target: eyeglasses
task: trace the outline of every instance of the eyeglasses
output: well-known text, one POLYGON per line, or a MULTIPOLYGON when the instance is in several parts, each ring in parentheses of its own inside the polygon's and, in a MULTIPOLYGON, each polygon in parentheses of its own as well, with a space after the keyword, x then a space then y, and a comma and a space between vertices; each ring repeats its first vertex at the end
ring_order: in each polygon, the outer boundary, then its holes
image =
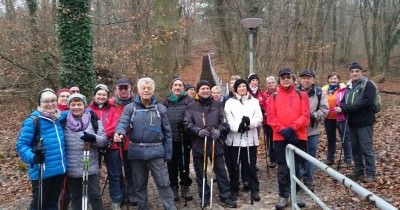
POLYGON ((44 100, 46 101, 41 101, 41 103, 46 104, 52 104, 57 102, 57 100, 44 100))
POLYGON ((70 96, 68 95, 61 95, 58 97, 64 98, 68 98, 70 96))

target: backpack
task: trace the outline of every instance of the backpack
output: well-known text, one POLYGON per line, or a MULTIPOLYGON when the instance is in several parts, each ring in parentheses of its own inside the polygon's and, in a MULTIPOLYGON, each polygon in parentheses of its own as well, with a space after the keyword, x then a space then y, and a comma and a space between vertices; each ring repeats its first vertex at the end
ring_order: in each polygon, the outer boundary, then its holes
POLYGON ((361 95, 365 94, 364 93, 365 88, 367 81, 371 81, 371 82, 375 87, 376 91, 376 95, 374 100, 373 109, 374 113, 377 113, 381 111, 382 105, 382 99, 380 93, 380 92, 376 84, 371 80, 366 80, 362 82, 361 86, 362 90, 361 95))
POLYGON ((39 143, 40 139, 40 137, 39 118, 36 116, 29 116, 33 119, 34 125, 34 134, 33 145, 35 146, 39 143))

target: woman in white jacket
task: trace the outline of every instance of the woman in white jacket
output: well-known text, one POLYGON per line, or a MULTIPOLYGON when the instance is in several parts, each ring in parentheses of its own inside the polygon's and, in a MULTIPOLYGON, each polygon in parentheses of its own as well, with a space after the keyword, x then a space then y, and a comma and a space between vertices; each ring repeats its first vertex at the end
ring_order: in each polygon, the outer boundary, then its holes
POLYGON ((225 112, 228 123, 230 127, 230 131, 225 142, 226 143, 225 154, 230 180, 232 193, 236 198, 238 191, 239 181, 238 164, 240 159, 247 172, 250 190, 251 190, 251 199, 254 201, 260 201, 259 190, 259 182, 257 176, 256 166, 257 150, 259 143, 257 129, 261 124, 263 119, 261 109, 258 100, 250 95, 248 92, 250 89, 248 82, 242 79, 238 79, 234 84, 234 88, 235 94, 232 98, 228 99, 225 105, 225 112))

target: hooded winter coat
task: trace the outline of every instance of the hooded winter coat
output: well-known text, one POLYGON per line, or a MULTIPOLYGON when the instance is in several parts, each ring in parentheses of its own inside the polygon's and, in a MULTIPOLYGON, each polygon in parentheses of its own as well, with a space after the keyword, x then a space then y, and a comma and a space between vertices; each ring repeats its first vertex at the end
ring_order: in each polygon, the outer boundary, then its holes
POLYGON ((230 131, 225 141, 226 145, 231 146, 239 146, 243 147, 250 146, 258 146, 259 142, 257 128, 259 126, 262 124, 262 113, 260 108, 259 101, 253 97, 249 93, 245 96, 240 96, 236 94, 235 96, 227 100, 225 106, 225 113, 230 129, 230 131), (250 130, 244 134, 239 133, 238 129, 244 115, 250 118, 250 124, 249 126, 250 130))
POLYGON ((34 116, 38 117, 39 134, 42 139, 43 137, 43 146, 45 149, 45 162, 43 165, 43 179, 45 179, 54 176, 65 174, 67 170, 67 158, 65 152, 64 133, 60 122, 60 118, 55 121, 43 116, 39 111, 35 111, 23 122, 21 130, 16 143, 16 148, 22 160, 28 164, 28 172, 30 180, 38 180, 39 165, 34 163, 34 158, 35 154, 32 152, 34 139, 35 127, 33 118, 30 116, 34 116))
POLYGON ((308 97, 306 93, 302 91, 297 91, 294 84, 288 89, 284 89, 280 84, 276 93, 272 96, 268 98, 268 102, 267 109, 268 116, 267 123, 272 127, 273 131, 273 141, 284 141, 284 137, 279 133, 282 129, 290 127, 294 130, 299 140, 307 141, 307 128, 310 122, 310 106, 308 97))
MULTIPOLYGON (((206 129, 213 128, 219 130, 221 134, 223 132, 227 132, 228 128, 225 117, 223 108, 221 103, 213 100, 211 96, 210 97, 197 99, 191 102, 188 106, 185 112, 184 121, 184 125, 188 132, 193 135, 192 141, 193 155, 198 157, 202 157, 204 153, 204 142, 205 138, 201 138, 198 134, 199 130, 206 128, 206 129)), ((224 154, 224 143, 221 139, 215 141, 214 155, 218 156, 224 154)), ((207 138, 207 155, 211 156, 211 148, 212 142, 211 138, 207 138)))
MULTIPOLYGON (((89 123, 85 130, 79 131, 74 131, 70 129, 67 125, 64 126, 64 130, 66 149, 67 159, 68 165, 68 169, 67 176, 75 178, 81 178, 83 174, 83 155, 84 141, 80 138, 84 135, 83 131, 84 132, 95 135, 97 140, 91 144, 89 152, 90 154, 89 171, 89 175, 99 174, 99 162, 98 148, 104 147, 107 143, 107 138, 105 133, 103 127, 101 120, 98 120, 98 129, 96 133, 90 120, 89 123)), ((69 111, 63 112, 62 118, 66 118, 69 111)), ((87 109, 86 112, 90 112, 87 109)))
POLYGON ((129 136, 128 159, 150 160, 156 158, 163 158, 166 160, 171 160, 172 156, 172 133, 167 114, 167 108, 162 104, 157 102, 156 98, 153 95, 151 104, 147 107, 143 105, 140 99, 140 96, 135 96, 133 102, 125 106, 115 131, 116 133, 120 133, 126 135, 126 129, 130 126, 131 130, 129 136))
POLYGON ((347 90, 344 98, 341 102, 340 106, 345 114, 348 116, 348 123, 350 127, 358 128, 361 127, 372 126, 375 120, 374 103, 376 95, 376 88, 374 84, 370 81, 366 81, 365 89, 363 93, 362 87, 362 83, 368 78, 362 77, 356 81, 352 81, 350 85, 347 86, 347 90))

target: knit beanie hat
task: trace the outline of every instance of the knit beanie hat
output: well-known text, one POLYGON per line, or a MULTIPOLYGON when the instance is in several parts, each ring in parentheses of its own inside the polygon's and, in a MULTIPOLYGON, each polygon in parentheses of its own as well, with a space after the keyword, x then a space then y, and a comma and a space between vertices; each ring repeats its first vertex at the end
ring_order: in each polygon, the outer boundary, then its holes
POLYGON ((257 74, 253 73, 254 74, 250 74, 248 77, 248 83, 249 83, 254 79, 258 79, 256 80, 260 81, 259 76, 257 74))
POLYGON ((62 88, 60 89, 56 92, 56 96, 59 97, 62 92, 68 92, 69 94, 69 89, 67 88, 62 88))
POLYGON ((353 69, 358 69, 363 70, 362 66, 358 63, 357 62, 353 62, 353 63, 349 65, 349 71, 353 69))
POLYGON ((240 84, 244 83, 245 84, 248 91, 249 91, 251 90, 249 85, 248 82, 243 79, 240 79, 236 80, 233 86, 235 92, 237 93, 237 88, 238 88, 240 84))
POLYGON ((109 95, 109 91, 108 87, 104 84, 99 84, 95 86, 94 96, 95 94, 96 96, 96 93, 100 90, 104 90, 108 93, 106 94, 109 95))
POLYGON ((72 94, 69 98, 68 96, 67 103, 69 107, 71 101, 75 99, 80 99, 84 104, 86 108, 87 104, 87 101, 85 96, 79 93, 74 93, 76 94, 72 94))
POLYGON ((42 90, 38 93, 37 100, 37 105, 40 106, 41 100, 43 94, 48 92, 51 93, 57 96, 55 92, 53 92, 55 91, 49 88, 46 88, 42 90))
POLYGON ((202 80, 198 82, 196 88, 197 92, 201 87, 201 86, 205 85, 209 87, 211 90, 211 86, 210 82, 209 82, 206 80, 202 80))
POLYGON ((191 84, 190 85, 189 83, 184 85, 185 87, 185 91, 186 91, 192 88, 194 89, 195 87, 191 84))

